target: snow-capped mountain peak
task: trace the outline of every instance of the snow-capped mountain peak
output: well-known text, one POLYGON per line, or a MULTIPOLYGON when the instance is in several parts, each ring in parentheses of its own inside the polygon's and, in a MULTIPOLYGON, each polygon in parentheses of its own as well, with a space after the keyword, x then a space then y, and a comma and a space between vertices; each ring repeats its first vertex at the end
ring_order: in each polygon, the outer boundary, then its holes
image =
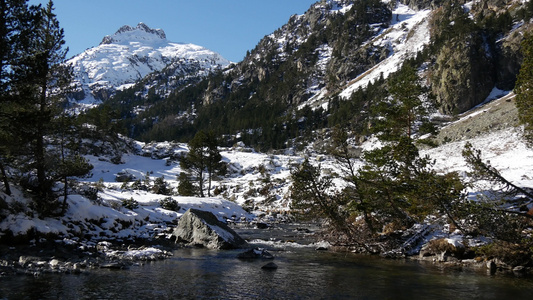
MULTIPOLYGON (((183 82, 188 82, 195 78, 200 78, 207 75, 215 70, 228 66, 230 62, 219 54, 203 47, 194 44, 174 43, 167 40, 165 33, 162 29, 153 29, 142 22, 135 27, 127 25, 123 26, 113 35, 104 37, 100 45, 89 49, 67 61, 74 68, 75 82, 78 89, 73 98, 76 103, 89 104, 99 103, 108 99, 117 91, 130 87, 151 73, 167 70, 166 73, 171 72, 167 89, 175 88, 183 82)), ((164 87, 161 93, 169 93, 164 87)))
POLYGON ((128 43, 132 41, 157 41, 166 40, 166 36, 165 32, 161 29, 153 29, 149 27, 144 23, 140 22, 136 27, 132 27, 128 25, 122 26, 114 35, 110 36, 105 36, 100 44, 117 44, 128 43))

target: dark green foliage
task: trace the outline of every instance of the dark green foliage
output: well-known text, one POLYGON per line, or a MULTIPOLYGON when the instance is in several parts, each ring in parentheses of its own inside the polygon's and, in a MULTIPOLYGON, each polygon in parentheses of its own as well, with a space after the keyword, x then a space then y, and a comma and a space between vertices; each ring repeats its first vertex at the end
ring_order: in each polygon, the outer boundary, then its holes
POLYGON ((192 196, 196 195, 197 191, 197 190, 189 177, 187 173, 181 172, 178 177, 177 180, 179 181, 178 190, 178 194, 182 196, 192 196))
POLYGON ((64 33, 56 18, 52 1, 45 6, 30 6, 24 1, 9 0, 0 1, 2 42, 0 48, 1 63, 0 116, 0 167, 6 190, 8 189, 7 174, 4 167, 5 163, 21 172, 20 183, 33 194, 35 201, 35 208, 43 215, 55 214, 58 204, 56 192, 53 188, 58 180, 62 180, 64 184, 63 212, 65 209, 68 190, 68 180, 85 175, 91 170, 92 166, 78 154, 77 128, 71 118, 61 113, 66 95, 69 91, 72 74, 71 68, 63 64, 67 51, 64 47, 64 33))
MULTIPOLYGON (((531 227, 533 223, 533 216, 527 213, 527 208, 533 201, 533 195, 529 189, 517 186, 502 176, 498 170, 491 166, 490 162, 482 160, 481 151, 474 148, 468 142, 463 151, 463 155, 471 170, 469 174, 475 183, 482 181, 488 181, 494 189, 480 193, 475 201, 471 201, 463 205, 467 222, 465 226, 467 230, 494 238, 495 242, 491 247, 503 248, 513 252, 517 251, 528 256, 527 262, 532 263, 533 242, 530 237, 524 234, 526 229, 531 227), (523 212, 521 208, 526 208, 523 212)), ((509 261, 512 257, 499 253, 492 253, 497 257, 509 261)), ((516 260, 520 255, 513 255, 516 260)))
POLYGON ((320 166, 315 167, 306 159, 299 167, 291 171, 291 176, 292 184, 291 189, 292 209, 309 219, 318 218, 326 218, 335 229, 341 232, 349 233, 350 224, 346 223, 346 218, 345 213, 342 209, 345 204, 344 199, 337 194, 332 190, 333 186, 333 177, 322 176, 320 166))
POLYGON ((92 165, 83 157, 77 154, 67 156, 63 155, 57 165, 56 174, 57 177, 56 180, 63 179, 64 189, 64 198, 62 208, 62 212, 64 213, 66 209, 67 202, 68 188, 68 179, 71 177, 81 177, 85 176, 93 169, 93 165, 92 165))
POLYGON ((24 77, 22 72, 18 72, 14 65, 19 64, 21 57, 21 52, 25 52, 30 45, 32 38, 31 32, 33 27, 34 19, 37 13, 37 8, 33 7, 29 8, 25 0, 2 0, 0 3, 0 168, 2 181, 6 194, 11 194, 8 174, 6 170, 6 166, 11 163, 14 157, 18 155, 21 148, 27 140, 28 136, 25 133, 25 129, 20 123, 27 114, 24 102, 19 101, 19 97, 27 93, 18 95, 13 92, 14 87, 22 84, 24 77))
POLYGON ((176 212, 180 210, 180 207, 177 201, 173 199, 171 198, 173 197, 168 197, 161 200, 160 199, 160 204, 161 208, 173 211, 177 211, 176 212))
POLYGON ((415 222, 420 222, 428 215, 439 211, 448 215, 451 220, 455 219, 452 212, 453 204, 461 199, 464 188, 457 174, 453 173, 441 175, 432 170, 432 162, 426 157, 420 157, 416 148, 411 139, 403 138, 397 143, 391 144, 378 149, 365 152, 364 157, 365 164, 358 172, 353 181, 359 202, 369 206, 374 217, 373 228, 381 228, 386 225, 393 223, 397 225, 408 226, 415 222))
POLYGON ((155 179, 154 184, 152 188, 152 192, 157 193, 155 194, 169 195, 173 192, 172 191, 168 184, 164 179, 164 176, 162 176, 155 179))
POLYGON ((344 171, 346 188, 338 193, 333 185, 333 178, 323 175, 320 167, 312 166, 307 160, 291 173, 292 184, 291 188, 292 208, 310 218, 323 218, 327 220, 336 236, 349 243, 362 247, 365 251, 372 252, 379 251, 372 245, 380 239, 385 250, 396 245, 397 231, 409 229, 415 222, 421 222, 428 215, 441 213, 447 215, 452 222, 456 223, 455 205, 462 199, 464 186, 456 173, 441 175, 431 170, 431 163, 426 157, 419 157, 418 151, 408 138, 401 139, 398 143, 367 152, 364 156, 365 165, 356 171, 353 165, 355 157, 347 151, 341 136, 336 140, 341 143, 334 154, 344 171), (361 221, 355 222, 358 217, 362 217, 361 221))
POLYGON ((527 205, 533 202, 533 194, 527 189, 514 184, 501 175, 497 169, 490 165, 490 161, 483 161, 480 150, 476 149, 469 143, 467 143, 464 148, 462 154, 467 164, 471 169, 469 176, 475 181, 480 181, 485 180, 491 182, 495 188, 499 186, 501 188, 497 191, 501 193, 500 197, 503 196, 503 199, 509 199, 518 195, 522 195, 520 205, 527 205))
POLYGON ((387 49, 382 49, 376 50, 371 47, 363 46, 363 43, 376 34, 376 24, 381 24, 383 28, 387 26, 392 17, 392 13, 385 3, 381 1, 369 0, 363 0, 359 1, 355 1, 351 9, 344 14, 337 14, 324 29, 318 33, 319 37, 317 40, 326 41, 328 45, 333 46, 333 58, 327 67, 328 79, 327 85, 330 90, 334 90, 343 84, 348 80, 351 80, 364 72, 387 57, 388 53, 387 49))
POLYGON ((420 98, 423 93, 423 89, 419 83, 419 79, 414 68, 408 64, 404 64, 402 68, 398 73, 391 76, 388 81, 388 87, 391 97, 390 101, 380 101, 373 108, 374 119, 373 120, 374 125, 373 130, 379 134, 381 139, 387 141, 397 140, 398 138, 406 136, 411 138, 416 130, 415 125, 416 121, 427 119, 427 113, 420 98))
POLYGON ((386 88, 386 82, 383 78, 379 78, 376 82, 371 83, 364 89, 360 88, 353 93, 348 100, 344 100, 337 98, 330 99, 328 110, 329 113, 327 126, 331 128, 337 126, 356 132, 362 136, 370 134, 368 126, 369 124, 373 106, 378 103, 384 100, 388 95, 386 88))
POLYGON ((222 157, 218 149, 218 140, 213 132, 209 132, 199 131, 189 143, 189 151, 186 157, 181 160, 181 166, 193 174, 194 178, 197 182, 200 197, 204 197, 204 183, 207 178, 208 184, 207 190, 209 198, 211 195, 211 185, 213 177, 216 175, 225 173, 226 169, 225 165, 222 161, 222 157))
POLYGON ((525 136, 530 143, 533 143, 533 34, 528 34, 523 41, 522 46, 523 61, 517 81, 515 89, 516 97, 516 105, 518 110, 518 114, 520 122, 525 125, 525 136))
POLYGON ((83 124, 90 124, 96 127, 97 137, 112 136, 119 133, 123 134, 127 133, 124 127, 123 121, 121 121, 121 115, 119 110, 114 108, 110 103, 105 103, 87 111, 80 115, 77 119, 78 123, 83 124))
POLYGON ((133 210, 138 208, 139 206, 139 202, 132 198, 128 199, 123 199, 122 202, 122 207, 126 208, 127 209, 133 210))

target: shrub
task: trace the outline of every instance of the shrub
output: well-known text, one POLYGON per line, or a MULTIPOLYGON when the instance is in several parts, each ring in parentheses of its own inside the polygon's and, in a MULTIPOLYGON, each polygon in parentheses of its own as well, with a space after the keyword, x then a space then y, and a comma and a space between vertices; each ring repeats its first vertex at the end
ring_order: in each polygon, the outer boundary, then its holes
POLYGON ((156 178, 156 180, 154 181, 154 185, 152 188, 152 192, 157 193, 155 194, 170 195, 171 191, 169 187, 167 182, 164 180, 164 176, 163 176, 156 178))
POLYGON ((497 241, 493 243, 480 247, 476 249, 476 253, 483 256, 487 259, 491 259, 496 258, 509 265, 514 267, 515 266, 523 265, 524 266, 533 264, 533 239, 524 239, 521 244, 515 243, 511 243, 504 241, 497 241))
POLYGON ((122 207, 132 210, 135 209, 137 209, 139 206, 138 202, 132 198, 128 199, 123 199, 122 202, 122 207))
POLYGON ((160 199, 160 204, 161 208, 168 210, 175 211, 179 211, 180 209, 181 208, 176 200, 172 199, 172 197, 168 197, 161 200, 160 199))

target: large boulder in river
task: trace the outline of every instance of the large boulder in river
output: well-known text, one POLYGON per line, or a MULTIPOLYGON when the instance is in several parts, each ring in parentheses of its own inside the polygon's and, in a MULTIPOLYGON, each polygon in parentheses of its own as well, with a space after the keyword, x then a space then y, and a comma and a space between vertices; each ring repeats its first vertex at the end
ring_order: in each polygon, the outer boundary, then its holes
POLYGON ((217 219, 217 218, 213 213, 196 209, 189 209, 180 219, 176 228, 173 233, 176 238, 176 243, 185 243, 190 245, 206 247, 212 249, 230 249, 246 247, 248 243, 243 239, 225 223, 217 219))

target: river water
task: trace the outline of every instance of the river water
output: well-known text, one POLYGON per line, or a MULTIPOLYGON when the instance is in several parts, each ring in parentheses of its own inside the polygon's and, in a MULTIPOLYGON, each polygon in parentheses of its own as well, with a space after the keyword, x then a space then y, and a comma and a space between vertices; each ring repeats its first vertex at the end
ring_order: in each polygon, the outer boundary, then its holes
MULTIPOLYGON (((481 271, 447 269, 431 263, 411 261, 382 259, 378 257, 315 250, 311 247, 298 247, 295 243, 266 242, 275 258, 278 270, 264 270, 260 267, 271 261, 265 260, 238 260, 235 256, 243 250, 221 251, 191 248, 177 249, 172 258, 131 267, 126 270, 97 269, 81 275, 55 274, 42 275, 38 277, 20 276, 0 278, 0 298, 9 299, 239 299, 533 299, 533 279, 501 275, 491 276, 481 271)), ((246 238, 289 239, 304 243, 296 235, 292 236, 273 230, 241 230, 240 234, 246 238)))

